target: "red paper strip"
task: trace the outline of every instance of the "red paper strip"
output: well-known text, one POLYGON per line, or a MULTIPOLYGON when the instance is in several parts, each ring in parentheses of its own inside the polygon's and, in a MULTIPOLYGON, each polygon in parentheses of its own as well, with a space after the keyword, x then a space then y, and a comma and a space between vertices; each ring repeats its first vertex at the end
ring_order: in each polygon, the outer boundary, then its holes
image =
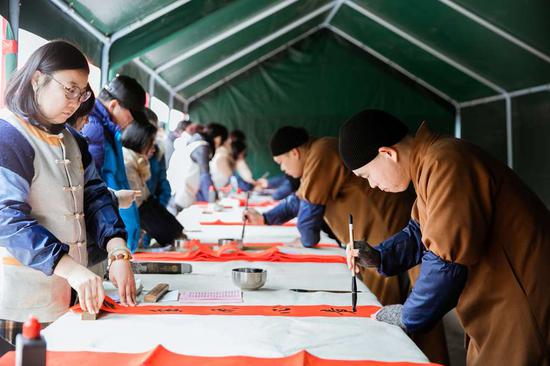
MULTIPOLYGON (((268 200, 270 201, 256 202, 249 202, 248 207, 269 207, 278 204, 278 201, 272 200, 268 200)), ((209 203, 205 201, 198 201, 192 204, 194 206, 202 207, 206 207, 210 204, 209 203)), ((246 199, 237 199, 239 202, 239 206, 241 207, 245 207, 246 203, 246 199)), ((221 206, 224 208, 230 209, 234 207, 232 206, 221 206)))
MULTIPOLYGON (((203 356, 191 356, 174 353, 159 345, 150 351, 141 353, 86 352, 82 351, 74 352, 47 351, 47 366, 65 366, 69 365, 90 366, 135 366, 139 365, 156 366, 176 365, 209 366, 247 366, 251 365, 258 366, 438 366, 432 363, 388 362, 365 360, 335 360, 319 358, 303 350, 293 355, 281 358, 262 358, 246 356, 207 357, 203 356)), ((15 352, 12 351, 0 358, 0 366, 15 366, 15 352)))
POLYGON ((18 50, 18 44, 16 40, 2 40, 2 54, 16 54, 18 50))
MULTIPOLYGON (((218 306, 163 306, 153 305, 130 307, 125 307, 118 304, 110 298, 106 296, 101 308, 104 312, 120 314, 147 315, 172 314, 191 315, 226 315, 249 316, 276 316, 301 317, 369 317, 381 308, 378 306, 357 306, 357 311, 353 313, 350 306, 314 305, 278 305, 266 306, 262 305, 254 306, 234 306, 230 305, 218 306)), ((78 304, 70 309, 74 312, 80 313, 81 309, 78 304)))
MULTIPOLYGON (((214 221, 206 221, 200 222, 200 225, 209 226, 209 225, 220 226, 242 226, 243 222, 242 221, 238 222, 229 222, 220 220, 216 220, 214 221)), ((297 223, 293 222, 286 222, 286 223, 279 225, 269 225, 272 226, 288 226, 295 227, 297 223)), ((265 225, 260 225, 248 224, 247 222, 247 226, 263 226, 265 225)))
POLYGON ((223 245, 219 250, 213 250, 211 246, 191 241, 188 252, 151 252, 135 253, 133 256, 135 261, 196 261, 223 262, 241 260, 249 261, 253 262, 257 261, 268 262, 286 262, 319 263, 346 263, 345 256, 331 255, 297 254, 281 253, 277 247, 272 247, 263 251, 253 252, 246 252, 238 249, 236 245, 232 244, 223 245))
MULTIPOLYGON (((283 246, 286 244, 282 242, 245 242, 247 243, 243 243, 244 247, 255 248, 278 247, 283 246)), ((318 247, 330 247, 335 248, 339 246, 335 243, 319 243, 315 246, 318 247)), ((211 245, 219 245, 216 243, 204 243, 202 244, 211 245)))

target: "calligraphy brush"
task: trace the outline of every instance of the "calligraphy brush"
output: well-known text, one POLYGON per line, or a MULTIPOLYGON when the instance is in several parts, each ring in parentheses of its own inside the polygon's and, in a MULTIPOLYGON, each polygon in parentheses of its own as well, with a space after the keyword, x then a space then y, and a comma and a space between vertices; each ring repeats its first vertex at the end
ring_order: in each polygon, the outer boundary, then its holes
MULTIPOLYGON (((352 311, 356 313, 357 299, 357 284, 356 279, 355 262, 352 269, 352 280, 351 284, 352 302, 352 311)), ((350 212, 348 221, 349 227, 349 236, 351 244, 351 248, 353 252, 354 249, 353 228, 353 217, 351 213, 350 212)))
MULTIPOLYGON (((241 243, 243 243, 244 239, 245 230, 246 224, 246 217, 243 221, 243 224, 241 236, 241 243)), ((250 191, 246 192, 245 210, 245 213, 248 208, 248 207, 250 192, 248 192, 250 191)))

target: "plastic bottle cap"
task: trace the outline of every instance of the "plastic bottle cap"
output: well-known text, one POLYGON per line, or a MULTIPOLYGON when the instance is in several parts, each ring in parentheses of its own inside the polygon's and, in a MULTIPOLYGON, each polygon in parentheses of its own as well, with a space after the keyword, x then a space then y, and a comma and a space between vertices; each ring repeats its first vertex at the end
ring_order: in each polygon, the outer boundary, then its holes
POLYGON ((27 321, 23 324, 23 328, 22 332, 24 337, 28 339, 35 339, 40 337, 40 334, 41 326, 37 319, 33 316, 31 315, 27 321))

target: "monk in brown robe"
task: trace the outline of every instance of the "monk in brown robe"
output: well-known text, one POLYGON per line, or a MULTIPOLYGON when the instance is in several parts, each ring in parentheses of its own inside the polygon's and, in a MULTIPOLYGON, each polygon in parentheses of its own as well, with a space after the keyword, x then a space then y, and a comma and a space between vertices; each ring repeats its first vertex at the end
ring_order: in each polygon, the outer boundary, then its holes
POLYGON ((395 274, 422 262, 421 272, 413 290, 404 305, 385 306, 376 314, 376 318, 414 332, 427 328, 454 306, 466 332, 467 365, 550 365, 550 266, 547 262, 550 257, 550 213, 543 203, 519 178, 514 172, 479 148, 464 141, 435 134, 424 122, 414 137, 409 135, 407 127, 395 117, 379 110, 366 110, 354 116, 343 125, 340 132, 340 153, 345 163, 355 174, 368 180, 371 186, 390 192, 401 192, 412 182, 417 194, 411 220, 405 229, 374 248, 367 245, 357 250, 348 246, 348 265, 376 265, 380 273, 395 274))
MULTIPOLYGON (((316 215, 324 219, 338 240, 345 243, 349 241, 347 216, 353 214, 355 240, 362 239, 372 242, 379 242, 401 230, 408 223, 414 196, 409 190, 398 194, 391 194, 370 188, 366 181, 356 176, 343 164, 338 151, 338 139, 331 137, 311 138, 303 128, 284 127, 275 132, 271 140, 271 149, 275 161, 285 173, 300 180, 300 185, 295 197, 288 198, 278 206, 262 215, 254 210, 245 211, 245 217, 254 224, 279 224, 297 216, 298 220, 297 226, 301 234, 301 244, 308 247, 315 246, 319 240, 319 225, 312 228, 317 230, 317 236, 308 233, 308 224, 314 221, 316 215), (296 208, 292 209, 292 200, 299 201, 296 208)), ((361 268, 361 278, 383 305, 403 302, 409 292, 401 290, 398 276, 388 277, 379 275, 375 268, 361 268)), ((435 333, 436 341, 426 345, 423 350, 432 361, 445 363, 448 357, 442 326, 435 333)))

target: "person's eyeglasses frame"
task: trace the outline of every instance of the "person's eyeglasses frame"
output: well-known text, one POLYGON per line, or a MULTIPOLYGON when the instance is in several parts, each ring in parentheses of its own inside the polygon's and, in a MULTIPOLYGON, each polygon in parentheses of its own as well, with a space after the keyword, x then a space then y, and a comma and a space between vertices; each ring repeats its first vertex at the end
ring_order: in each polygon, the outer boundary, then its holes
POLYGON ((55 78, 54 75, 43 73, 55 81, 64 88, 65 97, 69 100, 73 100, 77 99, 79 103, 83 103, 87 101, 91 96, 92 92, 88 88, 88 84, 83 92, 80 87, 76 86, 67 87, 65 84, 55 78), (70 91, 72 90, 78 91, 79 92, 76 94, 70 91))

